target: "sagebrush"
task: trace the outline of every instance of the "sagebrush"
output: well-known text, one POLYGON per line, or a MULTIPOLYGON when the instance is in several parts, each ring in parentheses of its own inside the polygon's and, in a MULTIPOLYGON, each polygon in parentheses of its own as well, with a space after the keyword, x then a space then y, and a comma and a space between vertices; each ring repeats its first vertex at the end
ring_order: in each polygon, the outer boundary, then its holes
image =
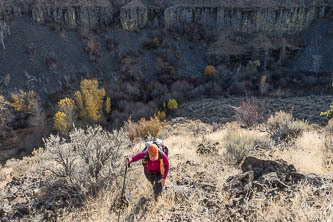
POLYGON ((255 144, 255 137, 246 133, 236 130, 229 130, 225 136, 224 138, 225 144, 225 157, 228 162, 234 164, 239 164, 248 154, 250 150, 254 148, 255 144))
POLYGON ((69 134, 69 141, 66 141, 59 136, 51 135, 49 138, 45 139, 45 152, 43 156, 44 159, 41 173, 50 172, 51 177, 50 180, 66 179, 66 184, 76 187, 83 193, 88 193, 88 192, 101 187, 112 184, 113 180, 117 174, 117 170, 122 162, 121 154, 125 147, 127 147, 129 143, 127 134, 122 128, 118 131, 108 132, 103 130, 99 125, 98 127, 88 127, 86 130, 74 128, 69 134))
POLYGON ((271 135, 272 139, 273 139, 278 142, 280 141, 284 141, 289 142, 292 138, 296 138, 298 136, 309 127, 308 123, 305 121, 299 120, 295 120, 292 115, 291 113, 287 113, 283 111, 278 111, 280 112, 277 112, 271 116, 269 118, 266 125, 268 133, 271 135))

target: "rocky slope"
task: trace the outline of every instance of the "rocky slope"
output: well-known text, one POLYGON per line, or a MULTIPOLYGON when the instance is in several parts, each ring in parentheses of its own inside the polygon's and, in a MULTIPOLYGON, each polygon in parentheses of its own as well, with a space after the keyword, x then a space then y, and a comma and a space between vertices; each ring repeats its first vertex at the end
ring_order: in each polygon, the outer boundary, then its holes
MULTIPOLYGON (((153 198, 151 185, 144 177, 141 163, 133 163, 127 174, 125 196, 120 199, 121 193, 123 169, 122 165, 109 175, 115 179, 105 188, 99 190, 97 194, 84 198, 78 188, 66 186, 67 182, 60 177, 53 177, 44 170, 45 164, 55 170, 59 165, 49 157, 50 152, 40 150, 22 160, 12 160, 0 168, 0 216, 3 221, 19 221, 23 220, 44 221, 117 221, 119 214, 121 221, 240 221, 260 221, 289 220, 296 221, 329 220, 333 214, 331 203, 333 190, 333 178, 329 173, 332 166, 332 150, 326 150, 322 134, 324 129, 309 129, 288 143, 283 144, 265 143, 269 138, 268 134, 257 129, 241 129, 238 123, 232 122, 216 126, 183 118, 177 118, 169 121, 163 130, 161 136, 168 147, 171 166, 163 195, 157 200, 153 198), (247 156, 240 165, 236 165, 227 159, 234 154, 226 147, 230 140, 227 135, 230 130, 261 142, 248 150, 247 156), (124 205, 118 204, 122 200, 124 205)), ((142 149, 144 141, 138 141, 134 147, 121 149, 121 161, 125 156, 132 155, 142 149)))

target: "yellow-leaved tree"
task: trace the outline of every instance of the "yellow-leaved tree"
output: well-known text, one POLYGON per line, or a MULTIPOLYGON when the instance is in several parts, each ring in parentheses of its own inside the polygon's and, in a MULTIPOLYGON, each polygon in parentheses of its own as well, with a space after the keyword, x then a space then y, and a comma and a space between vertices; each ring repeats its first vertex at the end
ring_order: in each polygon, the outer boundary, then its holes
POLYGON ((26 92, 22 90, 19 90, 19 93, 12 93, 11 95, 11 99, 13 102, 9 104, 12 107, 17 111, 20 112, 29 113, 33 112, 33 108, 35 104, 38 100, 38 96, 36 92, 32 90, 26 92))
MULTIPOLYGON (((60 116, 54 118, 58 121, 58 126, 63 125, 68 125, 68 129, 69 128, 73 125, 75 112, 76 109, 74 100, 66 97, 58 102, 59 112, 56 114, 61 115, 58 113, 62 113, 62 118, 59 118, 60 116), (67 123, 60 123, 60 121, 64 121, 67 123), (64 114, 66 115, 63 115, 64 114)), ((67 129, 66 130, 67 132, 67 129)))
POLYGON ((54 117, 54 128, 63 134, 67 134, 75 122, 79 125, 83 122, 76 122, 78 116, 82 120, 88 120, 96 122, 100 120, 104 111, 105 114, 109 114, 111 111, 111 99, 108 97, 105 98, 105 92, 104 88, 99 89, 99 85, 97 80, 88 80, 86 79, 81 81, 80 86, 80 90, 74 93, 74 98, 64 98, 58 102, 58 111, 54 117))
POLYGON ((82 80, 80 86, 81 91, 77 91, 74 95, 74 98, 79 112, 79 116, 82 118, 86 118, 90 119, 94 121, 97 121, 101 119, 101 117, 103 109, 103 103, 105 95, 105 91, 104 88, 100 89, 99 90, 99 85, 97 80, 82 80))
POLYGON ((63 112, 57 112, 54 117, 54 129, 61 133, 65 135, 66 134, 68 133, 70 126, 70 124, 66 121, 67 115, 63 112))

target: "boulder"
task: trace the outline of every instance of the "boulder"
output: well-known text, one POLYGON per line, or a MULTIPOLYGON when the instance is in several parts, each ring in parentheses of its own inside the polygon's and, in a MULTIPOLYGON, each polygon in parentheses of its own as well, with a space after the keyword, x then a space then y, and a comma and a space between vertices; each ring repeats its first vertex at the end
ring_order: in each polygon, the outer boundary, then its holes
POLYGON ((236 197, 248 195, 255 190, 258 191, 265 191, 266 194, 270 194, 275 193, 278 191, 288 191, 293 189, 297 184, 301 182, 308 183, 314 186, 318 187, 322 185, 327 182, 333 183, 333 181, 328 179, 317 176, 312 175, 308 176, 298 173, 293 165, 289 165, 286 161, 282 160, 263 160, 250 156, 243 161, 241 168, 243 173, 238 175, 232 176, 227 179, 224 189, 228 191, 231 195, 235 195, 236 197))

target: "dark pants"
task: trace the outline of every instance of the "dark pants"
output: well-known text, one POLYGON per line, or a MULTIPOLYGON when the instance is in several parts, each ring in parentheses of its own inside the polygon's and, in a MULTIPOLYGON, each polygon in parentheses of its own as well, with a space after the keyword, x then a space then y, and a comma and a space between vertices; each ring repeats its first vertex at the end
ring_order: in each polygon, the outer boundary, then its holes
POLYGON ((161 173, 159 173, 149 174, 148 172, 144 171, 144 173, 146 177, 153 186, 154 194, 157 195, 161 194, 162 190, 162 184, 158 182, 162 179, 162 177, 161 173))

